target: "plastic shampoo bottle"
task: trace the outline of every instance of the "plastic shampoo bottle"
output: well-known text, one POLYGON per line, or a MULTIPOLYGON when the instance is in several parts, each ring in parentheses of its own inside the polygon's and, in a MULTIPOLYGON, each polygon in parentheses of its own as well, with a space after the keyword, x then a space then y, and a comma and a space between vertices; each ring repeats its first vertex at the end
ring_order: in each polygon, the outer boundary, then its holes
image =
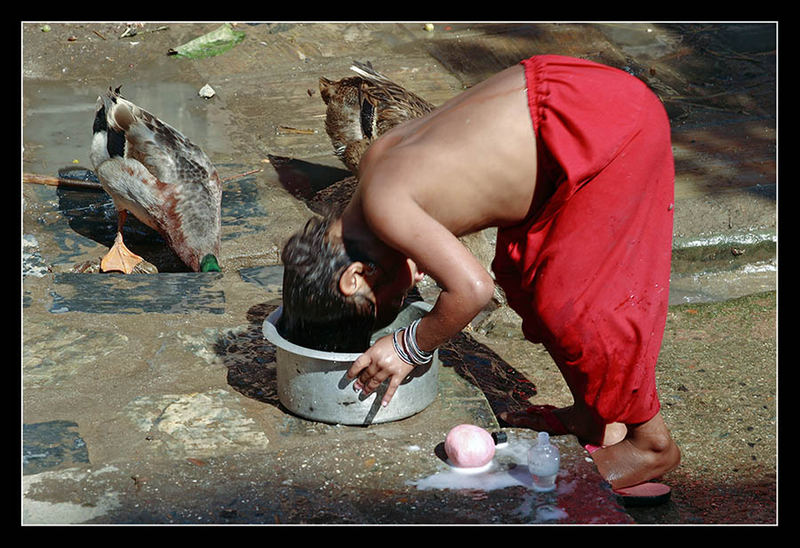
POLYGON ((548 432, 539 432, 537 443, 528 451, 528 467, 533 479, 533 486, 534 490, 544 492, 553 490, 555 487, 555 480, 559 469, 560 457, 559 451, 557 447, 550 443, 548 432))

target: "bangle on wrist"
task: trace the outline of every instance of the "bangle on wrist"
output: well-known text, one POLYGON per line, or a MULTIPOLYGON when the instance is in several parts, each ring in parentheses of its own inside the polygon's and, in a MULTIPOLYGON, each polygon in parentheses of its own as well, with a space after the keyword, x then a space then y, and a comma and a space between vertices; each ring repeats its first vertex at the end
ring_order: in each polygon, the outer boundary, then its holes
POLYGON ((416 340, 416 333, 420 318, 405 328, 400 328, 395 331, 393 335, 393 341, 395 350, 399 357, 405 362, 414 366, 421 365, 425 365, 431 362, 433 358, 434 352, 423 351, 419 347, 416 340), (402 338, 400 335, 402 331, 402 338))

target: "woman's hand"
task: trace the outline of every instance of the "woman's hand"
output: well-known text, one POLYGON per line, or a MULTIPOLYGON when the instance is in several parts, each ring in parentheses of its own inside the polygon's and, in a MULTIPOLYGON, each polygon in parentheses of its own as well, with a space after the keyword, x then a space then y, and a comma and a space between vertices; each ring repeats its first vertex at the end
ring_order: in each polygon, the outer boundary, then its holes
POLYGON ((407 363, 398 356, 394 348, 392 335, 387 335, 380 339, 362 355, 355 360, 347 372, 347 378, 356 379, 353 386, 355 391, 362 390, 365 395, 369 395, 376 389, 388 378, 389 382, 388 387, 382 399, 381 406, 386 407, 392 398, 398 387, 412 371, 414 366, 407 363))

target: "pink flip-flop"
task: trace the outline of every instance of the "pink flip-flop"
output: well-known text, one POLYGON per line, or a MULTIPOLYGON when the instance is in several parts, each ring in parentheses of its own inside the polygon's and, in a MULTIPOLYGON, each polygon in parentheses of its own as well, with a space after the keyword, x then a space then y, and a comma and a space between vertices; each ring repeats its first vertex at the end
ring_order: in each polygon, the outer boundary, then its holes
MULTIPOLYGON (((628 507, 654 506, 666 503, 670 498, 671 492, 671 488, 667 485, 655 482, 645 482, 633 486, 622 488, 612 490, 619 501, 624 505, 628 507)), ((584 448, 591 454, 604 447, 590 444, 584 444, 584 448)))
POLYGON ((632 486, 612 490, 615 495, 622 504, 628 507, 655 506, 666 503, 670 498, 671 492, 671 488, 665 484, 654 482, 646 482, 632 486))
POLYGON ((591 454, 600 449, 604 447, 605 446, 599 446, 586 443, 587 444, 583 444, 584 449, 591 455, 591 454))

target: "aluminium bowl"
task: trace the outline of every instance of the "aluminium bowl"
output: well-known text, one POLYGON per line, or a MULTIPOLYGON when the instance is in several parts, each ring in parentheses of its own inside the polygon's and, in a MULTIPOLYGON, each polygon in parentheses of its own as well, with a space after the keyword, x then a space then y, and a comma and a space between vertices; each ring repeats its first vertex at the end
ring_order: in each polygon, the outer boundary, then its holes
MULTIPOLYGON (((353 390, 353 380, 346 378, 346 372, 360 354, 352 353, 328 352, 299 346, 285 339, 278 331, 276 326, 282 312, 282 306, 267 317, 263 325, 264 336, 276 349, 277 384, 280 402, 287 410, 306 419, 333 424, 364 425, 393 421, 409 417, 421 411, 431 404, 437 396, 440 363, 437 350, 431 363, 425 366, 417 366, 398 388, 387 407, 381 407, 381 400, 388 386, 388 379, 370 395, 366 396, 353 390)), ((390 334, 396 329, 407 325, 426 314, 433 307, 425 302, 415 302, 407 305, 402 309, 393 323, 372 335, 372 343, 382 336, 390 334)))

